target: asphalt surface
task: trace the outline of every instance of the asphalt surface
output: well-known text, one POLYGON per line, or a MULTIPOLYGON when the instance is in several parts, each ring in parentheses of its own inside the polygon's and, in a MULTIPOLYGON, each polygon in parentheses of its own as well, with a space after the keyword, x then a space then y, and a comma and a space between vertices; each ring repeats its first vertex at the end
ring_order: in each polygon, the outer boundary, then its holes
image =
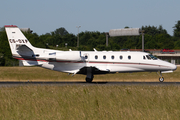
POLYGON ((164 86, 163 85, 167 86, 168 85, 175 85, 179 86, 180 84, 180 82, 94 82, 90 83, 82 82, 0 82, 0 87, 5 87, 20 86, 34 85, 47 86, 47 85, 50 86, 59 86, 74 85, 81 85, 79 86, 84 85, 82 86, 87 85, 87 86, 90 85, 106 85, 104 86, 111 85, 129 85, 127 86, 132 85, 148 85, 153 86, 160 85, 164 86))

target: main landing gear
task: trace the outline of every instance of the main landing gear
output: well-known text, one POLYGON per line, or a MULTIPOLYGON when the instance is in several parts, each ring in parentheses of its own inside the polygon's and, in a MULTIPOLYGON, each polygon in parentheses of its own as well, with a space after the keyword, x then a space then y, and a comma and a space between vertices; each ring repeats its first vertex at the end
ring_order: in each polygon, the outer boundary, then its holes
POLYGON ((86 81, 87 83, 91 83, 94 77, 95 76, 91 76, 91 78, 86 77, 86 81))
POLYGON ((160 75, 159 80, 161 82, 165 81, 164 80, 164 77, 163 79, 162 74, 160 70, 160 74, 157 72, 158 75, 160 75))
POLYGON ((94 77, 92 72, 92 68, 87 68, 87 72, 86 81, 87 83, 91 83, 94 77))

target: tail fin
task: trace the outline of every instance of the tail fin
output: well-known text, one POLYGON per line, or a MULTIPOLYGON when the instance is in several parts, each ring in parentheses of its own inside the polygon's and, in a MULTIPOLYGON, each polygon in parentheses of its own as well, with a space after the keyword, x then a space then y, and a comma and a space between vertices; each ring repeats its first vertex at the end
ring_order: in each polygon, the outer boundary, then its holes
POLYGON ((7 35, 10 47, 13 57, 19 60, 21 61, 19 62, 22 62, 24 66, 27 66, 38 65, 38 63, 35 58, 34 56, 33 58, 34 52, 34 48, 30 43, 28 40, 17 26, 13 25, 5 25, 5 28, 7 35))
POLYGON ((16 55, 20 53, 18 53, 18 48, 21 46, 26 46, 30 49, 31 49, 32 51, 33 47, 28 40, 17 26, 13 25, 5 25, 5 29, 7 34, 8 39, 12 54, 12 55, 16 55))

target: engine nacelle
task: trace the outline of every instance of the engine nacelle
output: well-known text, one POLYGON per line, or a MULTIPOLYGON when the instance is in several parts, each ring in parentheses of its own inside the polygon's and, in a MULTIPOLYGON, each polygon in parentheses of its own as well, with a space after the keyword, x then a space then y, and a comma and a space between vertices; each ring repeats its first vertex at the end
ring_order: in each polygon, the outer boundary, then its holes
POLYGON ((56 60, 69 61, 80 61, 81 59, 81 52, 79 51, 65 51, 63 52, 57 52, 56 55, 56 60))

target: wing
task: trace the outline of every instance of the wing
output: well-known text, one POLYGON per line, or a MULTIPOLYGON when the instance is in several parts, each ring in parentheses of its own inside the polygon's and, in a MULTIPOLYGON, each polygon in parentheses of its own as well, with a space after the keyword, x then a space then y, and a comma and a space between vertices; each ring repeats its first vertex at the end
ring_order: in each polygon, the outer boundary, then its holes
POLYGON ((78 74, 82 74, 86 75, 89 71, 86 69, 90 68, 91 68, 91 69, 90 73, 91 72, 94 74, 106 74, 110 72, 110 70, 96 67, 84 67, 80 69, 77 73, 78 74))

